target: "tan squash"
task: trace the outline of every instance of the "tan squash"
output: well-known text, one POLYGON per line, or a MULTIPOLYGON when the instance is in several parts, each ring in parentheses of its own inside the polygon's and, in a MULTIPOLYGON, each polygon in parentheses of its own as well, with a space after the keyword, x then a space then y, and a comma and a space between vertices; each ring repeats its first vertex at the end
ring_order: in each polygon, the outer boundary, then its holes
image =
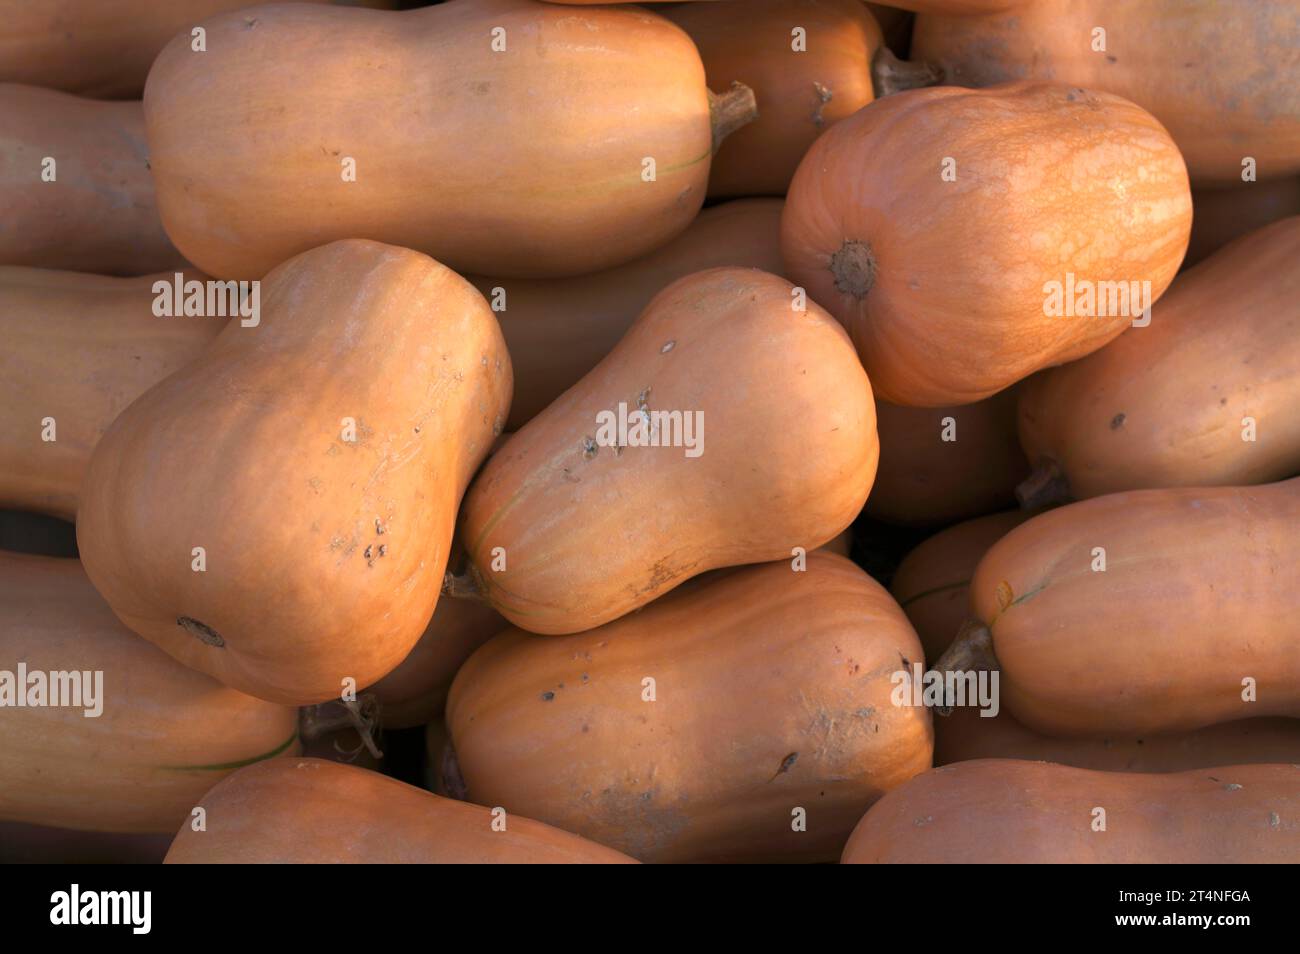
POLYGON ((207 53, 194 54, 186 37, 175 39, 154 61, 143 100, 162 220, 175 243, 194 264, 215 276, 254 279, 291 255, 338 238, 364 237, 424 251, 460 272, 540 277, 582 274, 633 260, 665 244, 691 223, 704 198, 712 149, 731 130, 754 117, 753 93, 742 88, 711 97, 697 50, 682 30, 661 17, 636 7, 569 8, 525 0, 461 0, 399 13, 291 4, 254 7, 206 20, 207 53))
POLYGON ((499 816, 492 809, 442 798, 372 771, 316 759, 286 759, 238 772, 206 794, 200 803, 207 813, 207 830, 197 832, 182 826, 165 858, 168 864, 272 864, 367 863, 404 864, 535 863, 633 863, 633 858, 515 814, 499 816), (498 816, 505 820, 504 831, 493 828, 498 816))
POLYGON ((788 282, 758 270, 721 267, 682 278, 658 294, 611 353, 583 379, 510 438, 482 469, 466 497, 460 525, 474 587, 509 621, 538 634, 572 633, 592 628, 643 606, 692 576, 718 567, 789 558, 794 547, 817 548, 843 531, 859 513, 872 483, 878 457, 871 387, 842 328, 810 300, 798 311, 799 297, 788 282), (619 414, 628 421, 626 433, 615 433, 619 414))
POLYGON ((1224 188, 1202 188, 1193 190, 1194 217, 1188 251, 1183 264, 1184 270, 1198 263, 1233 241, 1271 223, 1289 216, 1300 215, 1300 176, 1260 182, 1244 183, 1224 188))
POLYGON ((417 643, 399 665, 370 689, 379 700, 381 725, 386 729, 399 729, 423 725, 442 716, 452 680, 463 663, 480 645, 510 625, 489 606, 471 600, 443 599, 438 602, 432 619, 417 643))
POLYGON ((1143 109, 1108 93, 1033 82, 976 90, 942 87, 912 90, 885 97, 826 131, 804 157, 789 191, 781 227, 785 274, 848 327, 879 398, 899 405, 933 407, 968 404, 990 396, 1041 368, 1083 357, 1118 336, 1142 310, 1140 301, 1124 307, 1089 305, 1081 291, 1104 282, 1136 283, 1156 300, 1172 280, 1187 247, 1192 205, 1182 159, 1165 130, 1143 109))
POLYGON ((882 46, 881 30, 861 0, 721 0, 717 2, 681 4, 661 11, 689 34, 699 50, 710 88, 725 89, 735 80, 751 88, 759 105, 759 118, 731 135, 720 147, 710 168, 708 197, 784 196, 801 158, 822 131, 871 102, 874 97, 871 64, 882 46))
POLYGON ((881 448, 880 467, 865 509, 868 515, 885 522, 909 526, 936 526, 1015 505, 1015 486, 1029 468, 1016 433, 1016 396, 1013 388, 981 401, 960 407, 912 408, 876 401, 877 427, 881 448))
POLYGON ((1019 391, 1020 440, 1037 471, 1021 488, 1021 498, 1031 505, 1070 496, 1081 498, 1145 487, 1237 485, 1267 482, 1300 472, 1300 266, 1300 216, 1291 217, 1239 239, 1180 277, 1154 311, 1150 326, 1133 328, 1099 353, 1032 378, 1019 391))
POLYGON ((0 701, 0 762, 5 768, 0 791, 0 819, 28 824, 113 832, 171 832, 187 819, 196 800, 220 778, 244 764, 297 752, 297 711, 245 696, 183 666, 123 627, 96 593, 77 561, 0 552, 0 701), (82 673, 78 683, 89 694, 70 697, 80 705, 50 706, 49 673, 82 673), (38 673, 45 705, 34 705, 38 673), (29 704, 17 707, 15 691, 29 704))
POLYGON ((988 863, 1229 864, 1293 863, 1300 853, 1300 765, 1236 765, 1170 774, 1103 772, 1039 762, 992 759, 959 763, 929 771, 884 797, 862 820, 843 851, 843 863, 988 863), (1096 808, 1105 809, 1106 831, 1095 830, 1096 808))
POLYGON ((911 56, 939 66, 951 84, 981 87, 1011 80, 1042 80, 1079 85, 1125 97, 1152 113, 1169 131, 1184 156, 1192 180, 1199 185, 1240 182, 1246 157, 1254 159, 1260 180, 1300 173, 1300 20, 1293 0, 1261 0, 1228 4, 1179 0, 1036 0, 1005 12, 975 17, 917 16, 911 56))
POLYGON ((1050 735, 1096 737, 1181 731, 1254 716, 1300 716, 1300 658, 1295 651, 1295 621, 1300 615, 1300 590, 1293 584, 1300 546, 1295 530, 1300 514, 1299 478, 1262 487, 1143 490, 1103 496, 1044 513, 1016 528, 993 545, 980 562, 969 590, 973 619, 934 668, 947 671, 999 667, 1001 705, 1029 727, 1050 735))
MULTIPOLYGON (((153 310, 155 281, 174 282, 174 274, 119 278, 41 269, 0 266, 0 333, 6 344, 0 352, 0 433, 0 506, 43 512, 70 519, 75 516, 83 477, 92 451, 115 417, 143 392, 200 355, 226 324, 227 318, 157 317, 153 310)), ((183 272, 184 281, 204 278, 195 272, 183 272)))
POLYGON ((980 759, 1001 758, 1056 762, 1081 768, 1122 772, 1179 772, 1225 764, 1280 763, 1300 759, 1300 719, 1266 718, 1243 719, 1179 733, 1159 735, 1121 735, 1095 739, 1055 738, 1030 730, 1005 711, 984 718, 977 707, 955 707, 949 717, 935 719, 935 765, 980 759))
POLYGON ((586 375, 613 349, 651 299, 667 285, 696 271, 728 265, 752 267, 780 275, 779 229, 782 203, 775 199, 749 199, 725 203, 703 210, 683 233, 661 249, 631 263, 592 274, 566 279, 515 279, 470 276, 470 280, 493 305, 514 364, 515 390, 507 427, 515 431, 586 375))
POLYGON ((232 321, 200 358, 148 391, 119 416, 92 454, 78 513, 78 543, 88 574, 120 619, 184 663, 256 696, 297 705, 317 703, 381 679, 410 652, 433 615, 461 494, 504 423, 511 387, 510 359, 488 305, 466 281, 421 253, 350 239, 304 253, 274 270, 261 285, 261 322, 252 328, 232 321))
POLYGON ((1029 518, 1029 514, 1022 511, 1007 511, 972 519, 948 528, 923 541, 905 556, 892 577, 889 590, 905 612, 917 632, 925 651, 925 658, 932 663, 939 659, 949 646, 962 623, 969 615, 968 596, 971 579, 981 558, 996 541, 1029 518))
POLYGON ((518 630, 500 634, 469 659, 454 682, 446 716, 467 798, 547 821, 648 861, 821 861, 834 858, 865 805, 931 764, 931 728, 927 709, 892 705, 893 674, 920 657, 921 648, 904 615, 885 591, 853 563, 832 554, 811 553, 801 573, 786 560, 703 578, 612 624, 575 636, 542 640, 518 630), (806 830, 794 830, 800 809, 806 817, 806 830))
MULTIPOLYGON (((0 36, 0 81, 15 81, 97 97, 116 98, 140 97, 150 65, 169 39, 179 32, 187 33, 204 17, 247 6, 245 0, 23 0, 0 0, 0 23, 5 24, 0 36)), ((391 6, 389 0, 331 0, 352 5, 391 6)), ((296 0, 300 2, 322 2, 326 0, 296 0)))
POLYGON ((146 146, 142 105, 138 102, 100 102, 38 87, 0 83, 0 208, 3 212, 3 226, 0 230, 0 265, 21 265, 123 275, 139 275, 179 266, 184 262, 164 232, 157 208, 146 146))

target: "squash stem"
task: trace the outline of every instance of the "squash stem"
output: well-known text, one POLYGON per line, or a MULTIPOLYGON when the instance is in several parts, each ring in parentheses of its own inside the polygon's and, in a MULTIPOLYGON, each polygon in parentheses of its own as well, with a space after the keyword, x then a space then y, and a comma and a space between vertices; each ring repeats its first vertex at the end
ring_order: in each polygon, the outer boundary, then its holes
POLYGON ((468 564, 464 572, 458 574, 449 570, 445 573, 442 589, 442 595, 457 599, 461 599, 491 605, 480 577, 472 563, 468 564))
MULTIPOLYGON (((990 629, 978 619, 968 618, 963 623, 954 641, 931 669, 941 674, 1000 670, 1000 664, 995 653, 990 629)), ((952 705, 935 706, 936 713, 946 717, 952 713, 952 705)))
POLYGON ((384 757, 374 741, 380 730, 380 709, 378 697, 374 693, 364 692, 355 700, 332 700, 317 705, 302 707, 299 712, 300 734, 304 740, 311 740, 345 728, 355 729, 364 746, 375 759, 384 757))
POLYGON ((1032 474, 1017 486, 1016 495, 1022 510, 1028 511, 1064 503, 1071 498, 1069 483, 1057 462, 1049 458, 1044 458, 1038 462, 1032 474))
POLYGON ((739 82, 733 82, 727 92, 719 95, 708 90, 708 95, 712 128, 712 150, 715 154, 727 136, 758 118, 758 108, 753 89, 739 82))
POLYGON ((873 57, 871 65, 872 78, 875 98, 879 98, 912 89, 938 85, 944 80, 943 70, 938 67, 921 61, 913 62, 900 60, 886 46, 881 46, 873 57))

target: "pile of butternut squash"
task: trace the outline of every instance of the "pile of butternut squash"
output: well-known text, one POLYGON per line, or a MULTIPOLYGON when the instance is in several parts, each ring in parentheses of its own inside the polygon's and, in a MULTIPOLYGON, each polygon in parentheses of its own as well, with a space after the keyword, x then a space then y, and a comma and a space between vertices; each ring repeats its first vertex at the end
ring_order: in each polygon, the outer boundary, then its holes
POLYGON ((667 4, 534 0, 357 3, 131 0, 112 18, 93 0, 0 1, 0 647, 0 860, 223 862, 1300 862, 1300 19, 1291 0, 1222 5, 1170 0, 723 0, 667 4))

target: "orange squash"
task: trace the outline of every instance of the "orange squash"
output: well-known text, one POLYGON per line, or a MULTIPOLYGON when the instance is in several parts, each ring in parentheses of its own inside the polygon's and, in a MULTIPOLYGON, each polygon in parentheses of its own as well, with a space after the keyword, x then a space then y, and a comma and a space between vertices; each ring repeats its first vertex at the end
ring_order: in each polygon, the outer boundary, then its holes
POLYGON ((468 799, 507 807, 617 848, 644 861, 813 861, 833 859, 866 804, 931 764, 931 726, 926 708, 894 706, 892 674, 920 657, 921 648, 907 620, 888 594, 853 563, 832 554, 810 553, 802 573, 784 561, 735 570, 696 581, 631 616, 580 635, 543 640, 517 630, 500 634, 471 657, 453 684, 446 717, 468 799))
POLYGON ((740 89, 712 98, 696 48, 678 26, 634 6, 578 10, 525 0, 460 0, 420 9, 390 12, 285 4, 245 9, 206 21, 208 52, 195 55, 183 36, 162 50, 151 71, 144 98, 151 157, 163 222, 178 247, 201 269, 223 278, 257 279, 284 258, 335 239, 361 236, 427 252, 460 272, 541 277, 581 274, 627 262, 668 242, 692 221, 704 198, 713 146, 754 114, 752 91, 740 89))
POLYGON ((1111 94, 1045 84, 1010 84, 982 91, 943 87, 912 90, 885 97, 823 133, 804 158, 789 191, 781 229, 785 274, 848 327, 878 396, 891 403, 927 407, 967 404, 989 396, 1038 369, 1082 357, 1118 336, 1141 310, 1141 302, 1087 303, 1082 292, 1105 282, 1135 283, 1155 301, 1173 279, 1187 245, 1192 207, 1182 158, 1162 127, 1144 110, 1111 94))
POLYGON ((404 660, 391 672, 371 687, 381 706, 381 725, 386 729, 399 729, 423 725, 442 716, 450 686, 457 670, 476 649, 494 635, 508 627, 508 623, 491 607, 471 600, 443 599, 438 602, 432 619, 419 640, 404 660))
POLYGON ((721 204, 702 211, 686 231, 662 248, 627 265, 568 279, 512 279, 471 276, 469 280, 492 302, 514 364, 515 388, 507 429, 517 430, 587 374, 613 349, 651 299, 667 285, 696 271, 730 265, 756 268, 780 274, 779 229, 782 203, 775 199, 749 199, 721 204))
POLYGON ((207 831, 193 831, 188 824, 181 828, 165 858, 167 864, 466 863, 634 863, 632 858, 529 819, 439 797, 373 771, 316 759, 287 759, 243 769, 209 791, 200 803, 207 811, 207 831))
POLYGON ((1246 4, 1190 3, 1185 0, 1144 0, 1119 4, 1110 0, 1036 0, 1012 10, 976 17, 917 16, 911 55, 939 66, 951 84, 982 87, 1010 80, 1033 79, 1080 85, 1125 97, 1152 113, 1169 131, 1184 156, 1192 180, 1198 184, 1241 182, 1244 158, 1256 159, 1260 179, 1300 173, 1300 19, 1291 0, 1256 0, 1246 4))
POLYGON ((710 88, 725 89, 735 80, 753 89, 760 110, 758 118, 729 137, 718 150, 710 169, 708 192, 709 198, 784 194, 801 158, 822 131, 871 102, 874 98, 871 65, 882 45, 881 30, 861 0, 721 0, 717 2, 680 4, 662 12, 686 31, 699 49, 710 88))
POLYGON ((1188 251, 1183 264, 1184 270, 1198 263, 1229 243, 1262 227, 1286 217, 1300 214, 1300 176, 1219 188, 1193 189, 1194 218, 1188 251))
POLYGON ((843 851, 843 863, 1047 863, 1174 864, 1293 863, 1300 854, 1300 804, 1296 797, 1300 767, 1292 764, 1238 765, 1168 774, 1102 772, 1041 762, 989 759, 950 765, 927 772, 886 796, 863 818, 843 851), (1105 809, 1105 830, 1095 830, 1098 808, 1105 809))
POLYGON ((957 524, 925 540, 907 554, 897 568, 890 583, 890 592, 899 603, 917 632, 925 651, 925 658, 933 663, 945 652, 968 614, 968 595, 971 579, 981 558, 996 541, 1030 517, 1024 511, 1008 511, 988 515, 957 524))
POLYGON ((680 279, 657 295, 621 341, 596 368, 508 440, 477 476, 465 500, 460 525, 474 586, 507 620, 532 632, 554 634, 587 630, 643 606, 692 576, 717 567, 788 558, 795 547, 816 548, 841 533, 859 513, 872 483, 878 457, 871 387, 842 328, 811 301, 802 312, 790 283, 758 270, 721 267, 680 279), (628 420, 627 433, 616 433, 612 418, 628 420))
POLYGON ((140 102, 98 102, 51 90, 14 84, 0 84, 0 209, 4 209, 4 227, 0 229, 0 265, 22 265, 124 275, 139 275, 182 265, 182 259, 165 234, 157 210, 146 145, 143 114, 140 102))
MULTIPOLYGON (((6 344, 0 355, 0 456, 0 506, 37 511, 72 519, 76 512, 82 480, 91 452, 116 416, 144 391, 196 358, 224 327, 226 318, 158 317, 153 314, 154 281, 173 282, 173 274, 120 278, 29 268, 0 266, 0 333, 6 344)), ((185 272, 184 280, 203 279, 197 273, 185 272)))
POLYGON ((975 707, 956 707, 949 717, 935 719, 935 765, 940 765, 977 759, 1003 758, 1053 762, 1089 769, 1125 772, 1178 772, 1224 764, 1278 763, 1295 760, 1300 751, 1300 720, 1284 718, 1243 719, 1185 732, 1160 735, 1123 735, 1092 739, 1047 737, 1026 727, 1004 710, 993 717, 983 717, 975 707))
MULTIPOLYGON (((15 81, 97 97, 128 98, 140 96, 151 63, 167 42, 180 31, 188 34, 197 21, 214 14, 247 6, 246 0, 112 0, 0 0, 0 22, 6 26, 0 37, 0 81, 15 81)), ((392 5, 383 0, 330 0, 372 6, 392 5)), ((326 2, 322 0, 297 0, 301 2, 326 2)))
POLYGON ((321 702, 383 678, 410 652, 433 615, 461 494, 504 422, 511 386, 510 360, 488 305, 466 281, 422 254, 362 240, 347 240, 300 255, 273 271, 261 285, 261 322, 253 328, 232 321, 200 358, 145 393, 120 415, 92 453, 78 513, 78 544, 90 577, 122 621, 184 663, 258 697, 298 705, 321 702))
POLYGON ((243 764, 297 752, 297 712, 225 688, 207 676, 184 667, 121 626, 88 581, 78 561, 0 552, 0 701, 0 761, 5 767, 0 793, 0 819, 39 825, 113 832, 171 832, 189 816, 192 805, 216 781, 243 764), (71 699, 78 705, 33 704, 38 680, 52 690, 49 673, 81 673, 85 695, 71 699))
POLYGON ((1155 310, 1149 327, 1134 328, 1097 354, 1030 379, 1019 391, 1020 440, 1037 469, 1020 493, 1029 504, 1071 496, 1083 498, 1143 487, 1237 485, 1272 481, 1300 471, 1300 327, 1300 215, 1267 226, 1235 242, 1180 277, 1155 310))
POLYGON ((882 460, 865 510, 869 516, 888 523, 912 526, 941 525, 1015 505, 1015 485, 1029 469, 1016 433, 1016 393, 1011 389, 981 401, 960 407, 908 408, 877 400, 876 409, 882 460))
POLYGON ((1002 706, 1035 731, 1062 737, 1176 732, 1253 716, 1300 716, 1300 659, 1294 651, 1295 620, 1300 614, 1300 591, 1294 585, 1294 568, 1300 556, 1295 528, 1300 517, 1299 478, 1263 487, 1149 490, 1112 494, 1043 513, 1006 534, 982 558, 970 586, 973 619, 935 667, 943 671, 999 667, 1002 706))

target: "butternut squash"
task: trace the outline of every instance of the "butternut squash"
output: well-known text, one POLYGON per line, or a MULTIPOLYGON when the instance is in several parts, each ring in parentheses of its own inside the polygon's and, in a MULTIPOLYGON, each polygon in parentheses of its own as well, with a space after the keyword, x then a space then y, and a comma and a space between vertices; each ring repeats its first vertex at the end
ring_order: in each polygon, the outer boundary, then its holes
POLYGON ((476 649, 494 635, 508 627, 508 623, 491 607, 470 600, 444 599, 438 602, 431 621, 412 650, 396 668, 371 687, 381 705, 381 724, 386 730, 420 726, 442 716, 450 686, 457 670, 476 649))
POLYGON ((511 622, 536 633, 559 634, 591 629, 643 606, 695 575, 718 567, 789 558, 794 547, 817 548, 843 531, 859 513, 872 483, 878 456, 870 385, 843 330, 811 300, 799 311, 799 296, 788 282, 757 270, 719 267, 681 279, 658 294, 611 353, 583 379, 510 438, 489 460, 466 495, 460 526, 475 589, 511 622))
POLYGON ((1262 227, 1286 217, 1300 214, 1300 177, 1239 184, 1231 187, 1193 189, 1194 218, 1188 251, 1183 264, 1184 270, 1198 263, 1229 243, 1262 227))
POLYGON ((942 767, 919 776, 885 797, 864 816, 844 850, 843 863, 1045 863, 1174 864, 1293 863, 1300 854, 1300 767, 1292 764, 1238 765, 1168 774, 1101 772, 1041 762, 989 759, 942 767), (1097 808, 1105 809, 1106 830, 1094 830, 1097 808))
POLYGON ((1184 0, 1145 0, 1123 3, 1106 0, 1037 0, 1011 10, 970 17, 917 16, 911 56, 939 65, 950 84, 981 87, 1010 80, 1043 80, 1080 85, 1125 97, 1152 113, 1169 131, 1184 156, 1193 182, 1199 185, 1241 182, 1244 161, 1250 156, 1261 179, 1300 173, 1300 20, 1292 0, 1258 0, 1245 4, 1189 3, 1184 0))
POLYGON ((287 759, 243 769, 209 791, 200 803, 207 811, 207 830, 198 832, 182 826, 165 858, 167 864, 466 863, 635 863, 625 855, 515 814, 497 817, 492 809, 442 798, 372 771, 316 759, 287 759), (493 829, 495 818, 504 817, 504 830, 493 829))
POLYGON ((261 285, 261 322, 253 328, 232 321, 200 358, 146 392, 119 416, 92 454, 78 514, 78 543, 88 574, 121 620, 184 663, 254 696, 304 706, 338 696, 350 678, 354 688, 375 682, 397 666, 419 639, 434 611, 461 494, 504 423, 511 387, 510 359, 488 305, 466 281, 422 254, 363 240, 346 240, 305 253, 276 268, 261 285))
POLYGON ((981 401, 960 407, 910 408, 877 401, 876 410, 881 453, 880 467, 865 509, 868 515, 884 522, 909 526, 935 526, 995 511, 1015 504, 1015 486, 1029 468, 1016 433, 1016 400, 1013 388, 981 401))
POLYGON ((718 2, 681 4, 661 11, 688 33, 700 52, 710 88, 724 89, 737 80, 753 90, 760 109, 758 118, 729 137, 718 150, 710 169, 708 192, 710 198, 769 195, 783 196, 803 155, 824 129, 853 114, 874 99, 871 65, 882 46, 881 30, 861 0, 722 0, 718 2))
POLYGON ((138 275, 179 266, 184 262, 164 232, 156 205, 145 140, 143 111, 140 102, 101 102, 36 87, 0 83, 0 208, 5 212, 0 234, 0 265, 21 265, 123 275, 138 275))
POLYGON ((634 7, 568 8, 524 0, 462 0, 414 10, 391 12, 289 4, 250 8, 206 20, 207 52, 195 55, 186 36, 175 39, 157 58, 145 90, 145 116, 161 214, 168 233, 191 262, 216 277, 254 279, 291 255, 335 239, 364 237, 424 251, 458 271, 528 278, 581 274, 627 262, 668 242, 692 221, 704 198, 712 149, 729 131, 754 117, 753 93, 740 88, 711 98, 697 50, 682 30, 655 14, 634 7))
POLYGON ((926 708, 894 706, 892 674, 920 658, 921 647, 905 617, 883 588, 847 559, 812 552, 802 573, 785 561, 738 569, 695 581, 631 616, 576 636, 541 640, 517 629, 503 633, 476 652, 459 672, 451 691, 446 717, 467 798, 531 815, 648 861, 815 861, 833 859, 865 805, 931 764, 931 726, 926 708), (802 811, 807 830, 792 830, 802 811))
POLYGON ((1300 593, 1292 583, 1300 549, 1294 530, 1300 515, 1299 478, 1262 487, 1149 490, 1112 494, 1044 513, 1016 528, 992 546, 977 566, 969 594, 974 618, 935 667, 941 670, 999 667, 1002 706, 1034 730, 1062 737, 1176 732, 1252 716, 1300 716, 1300 658, 1295 651, 1295 620, 1300 613, 1300 593))
POLYGON ((1177 279, 1154 313, 1150 327, 1133 328, 1099 353, 1032 378, 1021 389, 1019 403, 1021 443, 1038 470, 1021 488, 1021 498, 1031 505, 1068 496, 1083 498, 1143 487, 1234 485, 1268 482, 1300 471, 1300 335, 1300 216, 1294 216, 1241 238, 1177 279))
MULTIPOLYGON (((0 20, 6 27, 0 35, 0 81, 15 81, 104 98, 139 98, 152 60, 177 32, 188 33, 198 21, 213 14, 246 6, 246 0, 112 0, 0 0, 0 20)), ((386 6, 385 0, 345 0, 355 5, 386 6)), ((321 0, 296 0, 300 2, 325 2, 321 0)))
POLYGON ((494 307, 514 364, 515 388, 507 428, 516 431, 590 371, 613 349, 651 299, 671 282, 703 269, 730 265, 757 268, 779 275, 781 268, 779 232, 782 203, 775 199, 749 199, 725 203, 703 210, 683 233, 661 249, 631 263, 592 274, 566 279, 507 279, 496 277, 469 277, 494 307))
POLYGON ((4 784, 0 786, 0 819, 28 824, 113 832, 168 832, 188 818, 193 802, 222 777, 243 764, 297 752, 297 711, 246 696, 182 666, 123 627, 96 593, 77 561, 0 552, 0 734, 0 760, 4 765, 4 784), (55 706, 53 673, 71 674, 76 683, 66 682, 55 706), (83 690, 69 697, 63 693, 76 684, 83 690))
MULTIPOLYGON (((0 333, 6 344, 0 355, 0 456, 0 506, 43 512, 68 519, 75 517, 83 477, 92 451, 115 417, 143 392, 200 355, 226 324, 226 318, 156 317, 152 311, 154 281, 174 282, 173 274, 121 278, 30 268, 0 266, 0 333)), ((203 279, 199 274, 185 271, 183 280, 203 279)))
POLYGON ((1300 753, 1300 720, 1285 718, 1263 718, 1243 719, 1179 733, 1159 735, 1125 735, 1091 739, 1049 737, 1029 729, 1004 710, 993 717, 982 717, 976 707, 957 707, 948 718, 935 719, 935 765, 989 758, 1003 758, 1053 762, 1089 769, 1124 772, 1178 772, 1224 764, 1227 760, 1240 764, 1293 762, 1300 753))
POLYGON ((1083 357, 1118 336, 1142 310, 1144 288, 1154 302, 1173 279, 1187 245, 1192 209, 1183 160, 1165 130, 1145 110, 1108 93, 1040 83, 1019 83, 981 90, 938 87, 889 95, 826 131, 806 154, 790 187, 781 227, 785 274, 848 327, 878 396, 890 403, 927 407, 967 404, 987 397, 1044 367, 1083 357), (1139 292, 1135 300, 1097 303, 1095 289, 1101 282, 1118 282, 1139 292), (1091 306, 1083 289, 1094 289, 1091 306))
POLYGON ((890 581, 890 592, 899 603, 917 632, 925 651, 925 658, 932 663, 943 656, 968 613, 968 595, 971 579, 981 558, 996 541, 1028 518, 1030 514, 1020 511, 1008 511, 972 519, 948 528, 923 541, 905 556, 890 581))

